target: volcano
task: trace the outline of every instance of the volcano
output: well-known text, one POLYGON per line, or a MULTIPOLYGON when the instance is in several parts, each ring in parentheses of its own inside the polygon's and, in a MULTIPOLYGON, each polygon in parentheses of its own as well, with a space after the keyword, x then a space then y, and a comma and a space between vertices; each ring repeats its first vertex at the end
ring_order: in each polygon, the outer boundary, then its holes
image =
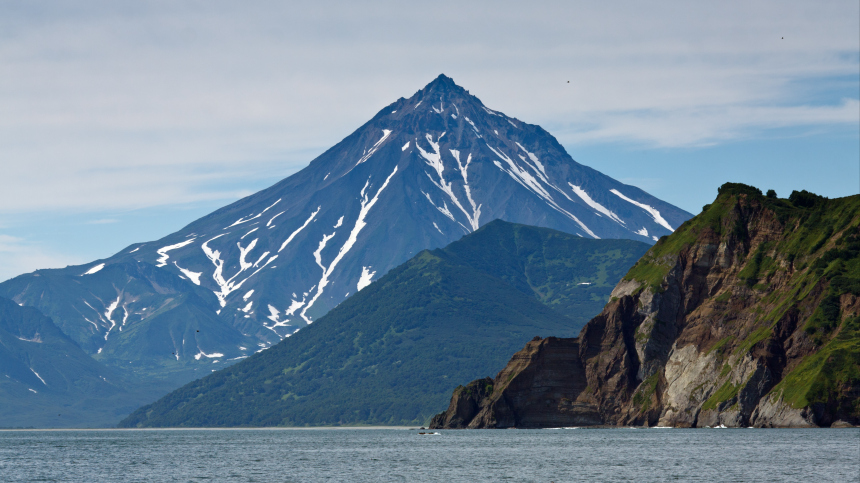
POLYGON ((134 244, 111 257, 80 266, 29 273, 0 284, 0 294, 20 304, 37 307, 91 355, 112 365, 150 375, 178 371, 186 381, 283 340, 422 250, 443 247, 495 219, 553 229, 585 238, 624 238, 652 243, 676 229, 691 214, 574 161, 556 139, 543 129, 491 109, 443 74, 411 97, 398 99, 302 170, 276 184, 218 210, 157 241, 134 244))

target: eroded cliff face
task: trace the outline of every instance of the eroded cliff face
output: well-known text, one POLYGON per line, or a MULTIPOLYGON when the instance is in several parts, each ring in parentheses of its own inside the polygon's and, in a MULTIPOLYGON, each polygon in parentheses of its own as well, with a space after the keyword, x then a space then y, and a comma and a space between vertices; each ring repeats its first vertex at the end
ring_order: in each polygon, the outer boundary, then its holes
POLYGON ((535 338, 491 381, 482 379, 484 392, 470 391, 469 411, 460 410, 467 388, 458 390, 448 410, 432 419, 435 428, 549 427, 595 425, 804 427, 860 424, 860 212, 860 196, 830 200, 802 193, 792 195, 791 201, 763 197, 757 190, 741 185, 725 185, 715 203, 653 247, 615 288, 610 302, 599 315, 590 321, 577 339, 535 338))

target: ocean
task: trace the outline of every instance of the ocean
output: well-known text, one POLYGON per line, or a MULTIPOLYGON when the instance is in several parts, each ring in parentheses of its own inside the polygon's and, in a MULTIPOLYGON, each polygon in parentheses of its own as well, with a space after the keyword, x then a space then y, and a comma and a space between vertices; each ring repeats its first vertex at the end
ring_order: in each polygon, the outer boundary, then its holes
POLYGON ((754 482, 765 481, 860 482, 860 429, 572 429, 492 430, 326 429, 144 430, 102 430, 58 431, 24 430, 0 431, 0 481, 7 482, 271 482, 500 481, 566 482, 571 481, 707 481, 754 482))

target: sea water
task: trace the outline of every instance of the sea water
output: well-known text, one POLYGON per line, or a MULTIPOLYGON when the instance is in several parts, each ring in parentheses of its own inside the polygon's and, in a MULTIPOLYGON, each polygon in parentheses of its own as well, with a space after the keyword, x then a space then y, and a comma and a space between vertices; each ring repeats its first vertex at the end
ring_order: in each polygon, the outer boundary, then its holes
POLYGON ((327 429, 305 430, 249 429, 245 430, 170 430, 0 431, 0 482, 68 481, 73 482, 150 482, 173 481, 259 482, 352 481, 534 481, 538 482, 591 481, 765 481, 860 482, 860 429, 622 429, 491 430, 429 431, 398 429, 327 429))

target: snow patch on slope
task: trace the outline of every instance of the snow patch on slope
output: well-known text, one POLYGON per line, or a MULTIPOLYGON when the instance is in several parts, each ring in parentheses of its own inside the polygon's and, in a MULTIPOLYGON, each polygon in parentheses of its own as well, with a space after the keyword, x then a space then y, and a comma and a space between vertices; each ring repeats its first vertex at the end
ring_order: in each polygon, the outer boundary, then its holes
POLYGON ((263 326, 268 329, 273 331, 280 338, 288 337, 293 334, 280 335, 275 329, 278 327, 288 327, 289 319, 280 320, 280 314, 278 309, 272 305, 268 305, 268 309, 270 314, 266 317, 274 323, 270 326, 264 323, 263 326))
POLYGON ((221 290, 214 292, 222 308, 226 306, 226 299, 229 294, 238 289, 249 279, 255 275, 278 257, 278 255, 272 256, 255 271, 240 281, 234 280, 240 275, 248 269, 254 264, 245 261, 245 257, 249 251, 256 245, 257 238, 247 247, 243 249, 239 243, 236 243, 240 250, 240 270, 230 278, 225 280, 223 272, 225 262, 221 258, 221 251, 210 248, 208 244, 218 238, 226 234, 220 234, 204 242, 201 247, 207 257, 212 262, 215 267, 212 277, 221 290))
POLYGON ((199 353, 194 356, 195 360, 199 360, 203 357, 212 358, 219 358, 224 357, 224 354, 216 352, 211 354, 206 353, 198 347, 199 353))
POLYGON ((461 163, 460 158, 460 151, 451 149, 449 150, 456 161, 463 180, 464 185, 463 188, 466 194, 467 199, 471 206, 472 210, 471 217, 469 214, 459 203, 456 204, 465 214, 471 226, 473 231, 478 229, 480 225, 479 223, 481 207, 483 205, 477 205, 473 199, 471 193, 471 189, 468 183, 468 168, 471 162, 472 155, 469 152, 465 164, 461 163))
POLYGON ((297 310, 301 308, 305 304, 307 294, 305 294, 300 302, 294 298, 291 302, 290 306, 285 312, 287 316, 293 316, 297 310))
POLYGON ((471 126, 475 133, 478 138, 482 138, 474 122, 471 120, 466 116, 464 116, 464 118, 471 126))
POLYGON ((92 267, 87 271, 80 276, 86 275, 90 275, 98 272, 104 268, 105 264, 106 263, 102 263, 92 267))
POLYGON ((665 219, 663 219, 659 211, 652 207, 629 198, 615 189, 611 189, 610 191, 622 199, 644 210, 652 216, 656 223, 666 228, 671 232, 674 232, 674 230, 665 219))
POLYGON ((467 227, 455 219, 455 218, 451 212, 448 208, 444 200, 443 201, 443 206, 439 206, 435 204, 431 197, 428 193, 422 191, 422 192, 431 204, 441 213, 448 218, 453 222, 457 223, 461 227, 467 235, 470 231, 467 227))
POLYGON ((372 267, 362 267, 362 273, 359 280, 357 284, 357 290, 359 291, 369 285, 372 281, 372 277, 375 275, 376 271, 372 271, 368 270, 372 267))
POLYGON ((515 144, 528 155, 528 156, 537 167, 544 176, 547 176, 546 172, 544 167, 535 154, 534 154, 523 147, 520 143, 516 142, 515 144))
POLYGON ((286 211, 283 211, 275 215, 267 222, 266 226, 269 227, 270 227, 273 221, 279 216, 285 212, 286 211))
POLYGON ((107 331, 105 335, 105 340, 107 340, 109 335, 111 331, 117 324, 111 319, 113 313, 117 307, 122 296, 122 294, 120 294, 115 301, 112 302, 106 309, 105 315, 106 319, 110 322, 111 326, 107 331))
POLYGON ((158 249, 157 252, 160 256, 157 262, 157 267, 162 267, 166 266, 169 256, 167 252, 186 246, 194 242, 196 238, 192 238, 173 245, 166 246, 158 249))
POLYGON ((194 272, 190 270, 182 268, 178 265, 176 261, 173 261, 174 265, 191 281, 196 285, 200 285, 200 278, 204 272, 194 272))

